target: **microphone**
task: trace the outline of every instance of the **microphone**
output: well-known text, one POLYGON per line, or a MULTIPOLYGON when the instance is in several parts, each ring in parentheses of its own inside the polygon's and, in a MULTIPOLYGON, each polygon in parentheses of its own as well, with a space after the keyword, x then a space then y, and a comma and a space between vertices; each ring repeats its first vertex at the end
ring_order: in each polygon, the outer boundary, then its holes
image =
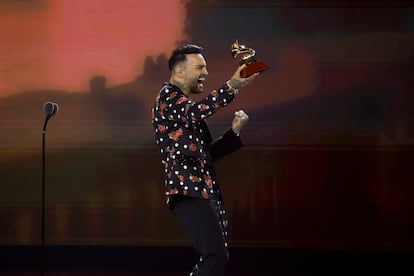
POLYGON ((50 117, 57 113, 59 109, 59 108, 58 104, 51 102, 46 102, 44 105, 44 111, 47 116, 50 117))
POLYGON ((45 133, 48 120, 54 115, 58 112, 59 108, 58 104, 56 103, 50 102, 46 102, 44 105, 44 112, 46 115, 45 121, 44 122, 43 133, 45 133))
POLYGON ((46 115, 44 122, 42 133, 42 214, 41 219, 42 217, 41 238, 41 275, 44 276, 45 264, 45 141, 46 129, 47 123, 52 116, 58 112, 59 108, 58 104, 51 102, 45 102, 43 108, 44 112, 46 115))

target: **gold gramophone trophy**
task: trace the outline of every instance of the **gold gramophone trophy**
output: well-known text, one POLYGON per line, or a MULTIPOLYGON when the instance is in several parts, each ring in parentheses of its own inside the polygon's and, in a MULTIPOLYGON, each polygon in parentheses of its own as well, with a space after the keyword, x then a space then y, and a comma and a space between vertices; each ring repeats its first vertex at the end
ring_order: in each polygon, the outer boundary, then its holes
POLYGON ((259 60, 256 60, 256 51, 253 49, 239 44, 238 40, 234 40, 231 50, 234 59, 238 56, 236 55, 242 54, 243 56, 240 62, 239 63, 240 66, 244 64, 248 65, 239 73, 242 78, 246 78, 258 72, 262 72, 266 70, 268 67, 265 63, 259 60))

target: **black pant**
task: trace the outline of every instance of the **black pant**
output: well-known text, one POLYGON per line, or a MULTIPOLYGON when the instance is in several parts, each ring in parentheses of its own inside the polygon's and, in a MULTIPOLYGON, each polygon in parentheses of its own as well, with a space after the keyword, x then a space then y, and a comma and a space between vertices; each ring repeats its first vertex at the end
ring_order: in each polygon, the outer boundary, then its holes
POLYGON ((214 200, 209 200, 186 197, 178 197, 173 200, 172 210, 186 229, 188 236, 192 243, 194 248, 201 256, 191 275, 196 276, 220 276, 224 275, 228 260, 227 242, 226 238, 227 234, 226 230, 227 222, 225 218, 225 213, 218 202, 214 200))

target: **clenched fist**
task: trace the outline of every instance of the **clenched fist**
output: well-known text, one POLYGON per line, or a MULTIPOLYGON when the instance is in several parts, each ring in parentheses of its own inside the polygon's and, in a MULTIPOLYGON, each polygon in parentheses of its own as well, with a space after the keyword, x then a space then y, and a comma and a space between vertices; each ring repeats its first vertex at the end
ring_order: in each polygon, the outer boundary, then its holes
POLYGON ((244 126, 248 121, 249 120, 249 116, 242 110, 239 110, 234 113, 234 118, 232 122, 232 128, 235 133, 238 134, 244 126))

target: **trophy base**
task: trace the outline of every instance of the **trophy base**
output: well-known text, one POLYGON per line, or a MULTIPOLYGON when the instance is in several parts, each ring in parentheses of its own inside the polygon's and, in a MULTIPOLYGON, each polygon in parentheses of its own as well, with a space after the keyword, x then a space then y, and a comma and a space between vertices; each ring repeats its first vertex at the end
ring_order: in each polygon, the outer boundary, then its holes
POLYGON ((248 64, 247 65, 244 69, 241 70, 240 75, 242 78, 246 78, 256 73, 265 71, 268 67, 264 62, 260 61, 255 61, 255 62, 248 64))

